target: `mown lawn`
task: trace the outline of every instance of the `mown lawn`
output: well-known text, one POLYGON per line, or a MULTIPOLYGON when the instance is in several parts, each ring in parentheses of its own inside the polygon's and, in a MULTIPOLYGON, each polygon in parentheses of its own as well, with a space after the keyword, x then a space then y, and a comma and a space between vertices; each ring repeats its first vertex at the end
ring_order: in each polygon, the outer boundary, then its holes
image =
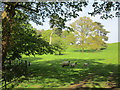
POLYGON ((110 86, 106 86, 106 83, 109 78, 111 72, 112 74, 113 72, 113 76, 111 81, 114 83, 116 83, 118 78, 117 76, 118 72, 118 43, 114 43, 112 44, 108 44, 108 48, 97 52, 86 52, 82 53, 77 47, 77 49, 73 48, 69 48, 65 51, 67 52, 63 52, 63 55, 42 55, 30 56, 30 57, 23 55, 23 60, 27 60, 31 62, 31 66, 28 69, 28 74, 21 82, 17 83, 16 84, 14 88, 67 88, 73 85, 82 83, 83 80, 87 79, 88 83, 84 85, 83 86, 83 87, 98 88, 106 88, 110 86), (70 60, 72 62, 76 62, 78 63, 76 67, 72 68, 68 66, 64 67, 61 66, 62 62, 64 61, 68 61, 70 60), (88 67, 84 67, 83 63, 89 63, 89 65, 88 67), (96 82, 98 84, 93 84, 96 82))

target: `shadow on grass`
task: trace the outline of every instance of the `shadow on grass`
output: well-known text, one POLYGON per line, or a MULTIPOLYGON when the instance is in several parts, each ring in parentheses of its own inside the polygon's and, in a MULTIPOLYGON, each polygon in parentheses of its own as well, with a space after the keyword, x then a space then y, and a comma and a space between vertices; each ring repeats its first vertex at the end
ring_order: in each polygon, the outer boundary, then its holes
MULTIPOLYGON (((101 49, 97 51, 97 50, 92 49, 88 50, 84 50, 84 52, 89 52, 87 53, 94 52, 102 52, 100 51, 107 49, 105 48, 101 48, 101 49)), ((82 50, 74 50, 74 52, 82 52, 82 50)))
MULTIPOLYGON (((107 65, 102 63, 96 62, 98 59, 62 59, 60 60, 47 61, 34 63, 29 67, 28 73, 27 77, 26 75, 27 81, 29 83, 39 83, 37 84, 42 85, 42 88, 47 87, 51 88, 54 87, 68 86, 68 85, 80 83, 78 82, 85 80, 89 75, 91 73, 94 75, 91 77, 90 78, 91 81, 99 82, 108 81, 108 79, 110 75, 110 73, 113 73, 112 81, 118 83, 118 66, 113 64, 109 64, 107 65), (69 67, 71 66, 62 67, 62 62, 65 61, 71 61, 72 63, 74 62, 78 62, 78 64, 73 68, 69 67), (85 67, 84 64, 85 63, 89 63, 89 66, 85 67)), ((105 60, 103 59, 99 59, 100 60, 105 60)))
POLYGON ((57 55, 67 55, 65 54, 54 54, 57 55))
POLYGON ((32 61, 30 62, 38 60, 42 60, 42 58, 36 57, 26 57, 21 59, 29 61, 32 61))
MULTIPOLYGON (((11 82, 19 80, 17 79, 22 77, 20 76, 26 76, 27 68, 28 66, 29 68, 29 63, 27 62, 27 66, 25 62, 22 62, 26 60, 27 61, 28 61, 28 60, 32 62, 33 61, 40 60, 43 58, 33 57, 25 57, 27 58, 23 58, 23 60, 16 60, 13 62, 11 63, 13 64, 10 64, 6 63, 5 66, 2 66, 2 75, 3 83, 5 84, 2 84, 3 86, 7 84, 4 83, 8 82, 6 83, 11 83, 11 82)), ((24 78, 23 78, 19 81, 24 80, 24 78)), ((13 84, 12 87, 14 86, 13 84)))

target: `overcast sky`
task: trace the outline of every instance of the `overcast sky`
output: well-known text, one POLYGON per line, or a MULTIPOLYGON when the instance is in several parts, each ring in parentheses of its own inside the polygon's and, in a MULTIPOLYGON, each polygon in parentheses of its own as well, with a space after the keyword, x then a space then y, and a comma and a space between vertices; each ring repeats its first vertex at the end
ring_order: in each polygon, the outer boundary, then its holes
MULTIPOLYGON (((88 16, 88 12, 93 11, 92 9, 93 9, 91 4, 93 3, 91 1, 87 7, 83 8, 83 12, 79 12, 79 15, 81 15, 77 18, 76 19, 72 18, 71 21, 67 22, 66 25, 68 25, 73 22, 80 17, 86 16, 90 17, 93 21, 101 22, 100 23, 105 26, 103 27, 108 31, 109 31, 111 32, 107 35, 109 38, 107 42, 107 43, 111 43, 118 42, 118 19, 119 18, 115 17, 111 19, 103 20, 105 19, 100 19, 100 16, 96 15, 94 18, 92 15, 92 18, 89 14, 88 16)), ((41 25, 37 26, 35 23, 31 22, 29 23, 31 23, 33 27, 39 30, 44 29, 44 30, 48 30, 50 28, 49 23, 49 19, 47 19, 43 26, 39 26, 41 25)))

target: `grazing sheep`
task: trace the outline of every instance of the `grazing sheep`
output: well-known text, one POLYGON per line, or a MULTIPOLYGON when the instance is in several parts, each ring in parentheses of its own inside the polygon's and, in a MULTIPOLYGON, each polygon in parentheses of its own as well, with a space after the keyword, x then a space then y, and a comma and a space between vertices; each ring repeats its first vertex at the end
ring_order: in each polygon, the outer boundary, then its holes
POLYGON ((88 63, 84 63, 84 66, 88 67, 86 66, 90 65, 88 63))
POLYGON ((70 64, 70 61, 64 61, 62 65, 62 67, 67 66, 71 65, 70 64))
POLYGON ((74 67, 77 65, 77 62, 76 62, 74 63, 73 63, 69 66, 74 67))

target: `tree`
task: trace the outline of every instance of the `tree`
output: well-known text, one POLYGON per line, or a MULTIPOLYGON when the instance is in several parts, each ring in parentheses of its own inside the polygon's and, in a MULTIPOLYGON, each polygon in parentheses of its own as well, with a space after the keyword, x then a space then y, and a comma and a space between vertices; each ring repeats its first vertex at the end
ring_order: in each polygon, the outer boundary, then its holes
POLYGON ((53 40, 51 44, 54 46, 55 46, 56 50, 57 53, 58 51, 59 55, 63 54, 61 52, 66 50, 67 49, 67 45, 63 37, 62 39, 60 36, 56 35, 54 35, 53 40))
MULTIPOLYGON (((21 12, 17 11, 16 10, 16 14, 13 19, 15 23, 14 25, 10 23, 9 25, 9 23, 7 24, 8 26, 4 27, 8 32, 9 35, 5 35, 5 37, 8 36, 6 37, 10 39, 6 39, 9 40, 8 45, 9 43, 9 47, 7 47, 6 55, 3 60, 3 65, 5 62, 5 60, 9 60, 11 64, 11 60, 20 59, 22 55, 22 54, 31 55, 40 54, 40 55, 49 53, 53 53, 55 51, 51 50, 54 48, 50 45, 49 44, 49 43, 42 39, 41 36, 36 34, 35 30, 28 22, 28 18, 27 16, 23 14, 22 15, 24 15, 24 20, 22 16, 21 16, 21 12), (9 30, 10 29, 13 31, 9 32, 9 30), (9 26, 11 25, 12 25, 14 26, 9 26), (26 16, 26 19, 25 17, 26 16)), ((4 37, 3 40, 5 39, 4 37)))
POLYGON ((50 41, 50 35, 52 31, 53 30, 37 30, 39 31, 41 36, 45 41, 49 43, 50 41))
POLYGON ((106 48, 107 46, 105 42, 103 41, 101 36, 97 35, 95 36, 89 36, 87 39, 88 46, 87 49, 97 50, 97 51, 101 49, 99 48, 106 48))
POLYGON ((49 44, 53 46, 55 50, 55 52, 59 52, 59 56, 63 50, 64 51, 67 47, 67 44, 65 39, 62 37, 60 36, 62 35, 58 35, 61 33, 57 32, 60 30, 54 30, 56 29, 52 30, 47 30, 41 31, 42 38, 47 42, 49 42, 49 44), (52 32, 52 36, 51 34, 52 32))
MULTIPOLYGON (((2 25, 0 25, 0 63, 2 63, 2 25)), ((1 64, 0 67, 1 69, 1 64)))
POLYGON ((74 33, 74 32, 63 31, 61 37, 63 38, 67 45, 72 45, 76 43, 76 37, 74 33))
POLYGON ((91 16, 100 15, 101 17, 99 18, 104 19, 112 18, 116 16, 116 17, 120 17, 119 9, 120 7, 120 2, 118 1, 112 0, 114 1, 104 1, 98 2, 94 2, 92 6, 94 9, 94 11, 93 12, 89 12, 89 13, 91 16), (115 15, 114 15, 110 12, 115 12, 115 15))
MULTIPOLYGON (((2 34, 3 33, 3 37, 2 37, 2 59, 3 59, 3 63, 4 63, 7 54, 7 50, 10 45, 9 42, 10 42, 10 37, 11 37, 11 34, 13 30, 12 30, 12 28, 15 25, 15 20, 14 20, 14 17, 17 15, 17 13, 20 13, 21 16, 21 18, 19 19, 19 22, 20 20, 24 20, 24 18, 28 17, 27 22, 31 20, 37 24, 40 24, 41 25, 43 20, 44 21, 46 18, 51 18, 51 20, 53 20, 53 23, 52 23, 53 25, 51 25, 51 27, 56 26, 56 25, 59 26, 61 28, 71 29, 69 27, 63 26, 66 21, 68 21, 72 17, 76 18, 77 16, 80 16, 77 14, 77 12, 82 11, 82 7, 85 6, 88 4, 87 2, 38 2, 37 0, 36 2, 3 2, 4 5, 3 5, 5 7, 3 13, 2 13, 2 28, 3 28, 2 34), (56 19, 52 19, 54 18, 57 17, 57 19, 60 19, 60 21, 63 23, 54 23, 54 20, 56 20, 56 19), (50 17, 53 17, 53 18, 50 17)), ((112 4, 108 2, 105 2, 101 5, 100 4, 93 5, 94 8, 94 13, 91 13, 91 15, 95 15, 100 13, 103 13, 102 9, 104 9, 104 11, 110 12, 110 10, 108 10, 114 7, 116 11, 119 9, 119 2, 112 2, 112 4), (104 8, 100 8, 100 7, 104 7, 104 8), (100 7, 97 6, 100 5, 100 7), (106 7, 106 5, 108 6, 106 7), (107 10, 106 8, 108 8, 107 10), (100 11, 99 8, 100 8, 100 11)))
POLYGON ((14 26, 12 30, 13 30, 11 34, 10 42, 10 46, 9 46, 7 51, 6 60, 7 60, 11 63, 12 60, 19 59, 22 57, 22 54, 29 55, 34 55, 38 54, 40 55, 49 53, 53 53, 54 51, 52 50, 52 46, 49 45, 49 43, 42 39, 40 35, 37 35, 36 31, 37 30, 33 28, 30 24, 25 24, 23 23, 19 24, 18 22, 17 26, 19 27, 14 26), (17 29, 17 33, 16 31, 17 29))
POLYGON ((106 48, 107 46, 105 42, 106 40, 107 42, 108 38, 106 35, 110 32, 108 31, 107 31, 102 27, 104 27, 101 23, 97 22, 94 22, 96 26, 95 30, 92 32, 91 36, 88 37, 89 46, 92 50, 93 49, 100 50, 100 48, 106 48), (92 44, 89 42, 90 41, 92 41, 92 44), (92 39, 89 40, 90 37, 92 39))
POLYGON ((71 28, 72 26, 74 30, 77 31, 78 35, 78 40, 79 38, 81 49, 82 47, 82 52, 84 52, 84 48, 88 47, 87 46, 87 45, 86 41, 88 36, 91 29, 93 29, 92 24, 92 20, 88 17, 80 17, 80 18, 71 24, 71 28))
POLYGON ((110 33, 104 29, 103 30, 103 25, 101 25, 101 24, 97 22, 93 22, 89 17, 80 17, 80 18, 71 24, 71 28, 72 26, 74 30, 77 31, 78 35, 77 34, 78 38, 79 42, 80 40, 80 45, 82 49, 82 52, 84 52, 84 49, 89 47, 93 47, 96 49, 102 48, 100 47, 102 46, 106 46, 104 41, 108 40, 107 33, 110 33), (96 48, 95 47, 96 46, 96 48))
MULTIPOLYGON (((66 2, 68 3, 62 2, 33 2, 26 3, 24 2, 3 2, 5 7, 3 12, 2 15, 2 27, 3 29, 2 34, 3 32, 2 45, 3 49, 2 50, 3 64, 6 59, 8 48, 10 46, 10 42, 11 34, 13 31, 13 26, 16 24, 15 21, 14 17, 18 15, 18 12, 20 16, 19 21, 24 20, 25 22, 29 22, 27 21, 31 20, 37 24, 38 24, 42 25, 41 20, 45 21, 44 20, 46 17, 51 18, 49 17, 54 16, 54 13, 58 12, 57 15, 59 14, 60 17, 60 15, 65 17, 65 19, 59 18, 62 20, 66 21, 70 18, 72 17, 76 17, 79 15, 75 12, 77 11, 81 11, 81 7, 86 5, 86 3, 84 2, 77 3, 73 2, 66 2), (25 18, 27 17, 27 18, 25 21, 24 18, 25 18), (62 8, 63 6, 64 8, 64 9, 62 8), (72 9, 69 8, 71 7, 72 9), (69 13, 68 11, 69 9, 69 13), (75 7, 76 6, 78 7, 75 7)), ((65 25, 64 27, 60 25, 64 25, 62 24, 58 25, 62 28, 65 28, 65 25)))

